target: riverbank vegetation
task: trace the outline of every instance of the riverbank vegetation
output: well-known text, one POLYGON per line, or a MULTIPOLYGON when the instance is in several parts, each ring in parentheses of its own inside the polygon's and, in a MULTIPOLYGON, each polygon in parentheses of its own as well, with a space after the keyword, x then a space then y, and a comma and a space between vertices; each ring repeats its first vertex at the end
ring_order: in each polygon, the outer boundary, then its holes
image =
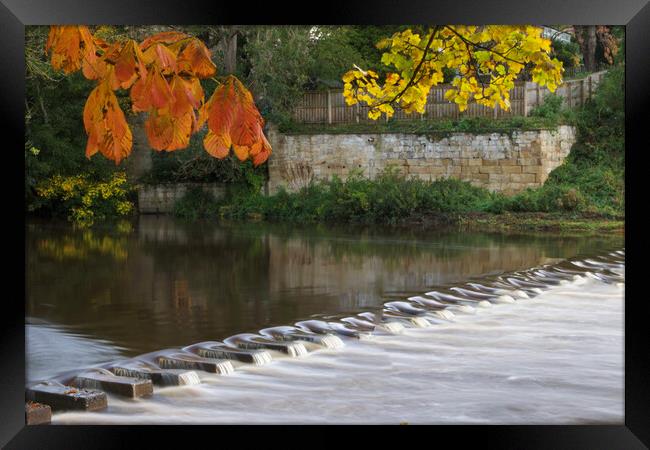
POLYGON ((345 180, 337 179, 313 183, 299 191, 291 193, 282 190, 275 195, 265 196, 257 190, 243 186, 230 192, 225 199, 203 208, 213 215, 231 219, 261 219, 302 223, 309 222, 340 222, 371 224, 423 223, 439 220, 524 228, 530 228, 534 221, 513 219, 517 213, 546 213, 547 217, 527 215, 528 219, 535 218, 541 228, 558 227, 590 228, 590 223, 600 229, 620 228, 624 217, 624 100, 622 94, 625 70, 621 65, 607 75, 593 100, 577 111, 564 111, 558 98, 550 96, 546 103, 533 112, 532 117, 551 121, 563 120, 577 127, 577 141, 565 162, 551 173, 545 184, 539 188, 530 188, 514 196, 491 192, 459 180, 447 179, 428 181, 405 177, 390 169, 371 180, 355 172, 345 180))

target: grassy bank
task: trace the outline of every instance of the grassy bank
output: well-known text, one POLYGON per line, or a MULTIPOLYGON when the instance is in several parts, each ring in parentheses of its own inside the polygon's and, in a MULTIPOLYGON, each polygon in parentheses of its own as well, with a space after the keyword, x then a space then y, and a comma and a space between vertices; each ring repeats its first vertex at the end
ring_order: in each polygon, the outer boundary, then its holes
POLYGON ((546 129, 554 128, 563 123, 568 123, 571 118, 567 115, 558 114, 550 117, 537 116, 504 118, 496 120, 488 117, 472 117, 456 119, 416 120, 399 120, 391 119, 387 121, 335 124, 334 125, 322 124, 284 123, 279 126, 279 131, 285 134, 369 134, 396 133, 421 134, 443 136, 447 134, 457 132, 476 133, 507 132, 546 129))

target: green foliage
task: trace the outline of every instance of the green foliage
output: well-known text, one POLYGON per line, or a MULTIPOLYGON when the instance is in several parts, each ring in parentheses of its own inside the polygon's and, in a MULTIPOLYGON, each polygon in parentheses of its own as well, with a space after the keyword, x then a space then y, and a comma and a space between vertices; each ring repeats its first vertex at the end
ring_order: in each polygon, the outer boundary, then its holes
POLYGON ((204 190, 199 186, 195 186, 188 189, 184 196, 175 203, 174 208, 174 214, 178 217, 192 220, 196 220, 202 218, 213 218, 217 217, 219 209, 219 203, 211 193, 204 190))
POLYGON ((270 121, 281 122, 290 116, 293 107, 300 99, 309 78, 308 74, 312 59, 310 48, 310 27, 302 26, 284 26, 280 27, 262 26, 256 28, 249 33, 243 51, 248 69, 245 79, 247 84, 255 96, 256 103, 262 115, 270 121))
POLYGON ((556 94, 549 94, 544 98, 544 102, 540 105, 534 108, 530 113, 530 117, 537 117, 544 118, 552 120, 557 120, 563 110, 563 98, 556 94))
POLYGON ((376 43, 385 38, 389 37, 395 32, 408 28, 404 26, 318 26, 311 29, 312 42, 311 53, 312 59, 309 71, 310 79, 309 88, 314 89, 322 87, 341 87, 341 77, 356 65, 364 69, 382 67, 381 58, 383 51, 376 48, 376 43))
POLYGON ((316 89, 323 87, 341 87, 341 78, 344 73, 353 68, 354 64, 364 67, 368 66, 368 62, 353 42, 358 32, 355 27, 345 26, 317 26, 312 31, 312 48, 311 52, 312 58, 309 70, 309 88, 316 89))
POLYGON ((566 69, 577 67, 580 63, 582 58, 581 50, 579 44, 573 41, 568 43, 557 40, 553 40, 551 45, 554 58, 555 57, 563 63, 563 67, 566 69))
POLYGON ((572 150, 573 161, 578 164, 591 164, 608 165, 612 167, 622 167, 624 163, 625 118, 625 98, 624 94, 625 66, 621 65, 611 69, 600 84, 592 100, 576 114, 576 124, 578 132, 577 143, 572 150))
POLYGON ((366 179, 359 173, 353 173, 344 181, 338 178, 325 182, 311 184, 295 193, 289 193, 283 190, 272 196, 250 193, 232 198, 228 207, 222 210, 224 217, 244 219, 254 213, 267 219, 297 222, 347 222, 373 224, 385 223, 394 224, 410 219, 422 213, 456 213, 485 209, 494 198, 494 194, 458 180, 448 179, 431 182, 402 176, 394 169, 389 168, 373 180, 366 179))
MULTIPOLYGON (((625 186, 624 155, 624 66, 617 66, 609 71, 599 86, 592 100, 573 114, 573 122, 577 129, 577 141, 574 145, 569 156, 562 165, 553 171, 542 188, 527 190, 513 197, 500 199, 489 208, 491 212, 510 211, 569 211, 619 217, 624 215, 625 201, 624 190, 625 186)), ((558 102, 554 100, 547 104, 549 96, 546 103, 537 109, 537 114, 548 117, 558 114, 558 102)))

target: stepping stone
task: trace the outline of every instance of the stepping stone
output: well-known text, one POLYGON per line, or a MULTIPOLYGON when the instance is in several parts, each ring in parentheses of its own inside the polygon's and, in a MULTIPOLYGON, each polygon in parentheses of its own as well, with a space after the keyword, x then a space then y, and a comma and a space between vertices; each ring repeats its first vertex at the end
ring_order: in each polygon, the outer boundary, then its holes
POLYGON ((107 407, 107 396, 105 392, 95 390, 81 389, 75 387, 50 384, 41 384, 30 387, 26 391, 26 399, 34 402, 43 403, 49 405, 52 410, 82 410, 93 411, 103 409, 107 407))
POLYGON ((384 303, 384 307, 389 309, 398 311, 407 314, 416 316, 420 316, 426 314, 427 312, 426 310, 415 306, 411 303, 402 301, 394 301, 390 302, 384 303))
POLYGON ((73 385, 82 388, 100 389, 118 395, 133 398, 153 396, 153 385, 151 380, 132 377, 128 377, 98 373, 86 373, 76 377, 72 382, 73 385))
POLYGON ((310 332, 325 335, 329 335, 333 333, 352 338, 360 338, 362 334, 357 330, 349 328, 342 324, 334 322, 326 322, 319 320, 312 319, 304 321, 298 322, 297 321, 296 326, 310 332))
POLYGON ((34 402, 28 401, 25 405, 25 421, 26 425, 34 425, 47 424, 51 423, 51 410, 50 406, 34 402))
POLYGON ((246 349, 268 349, 282 352, 292 357, 302 356, 307 354, 307 351, 303 344, 299 342, 279 342, 266 338, 262 336, 250 333, 243 333, 224 339, 224 343, 230 346, 246 349))
POLYGON ((115 374, 122 377, 130 377, 149 380, 155 385, 166 386, 174 386, 193 385, 200 384, 200 380, 196 372, 179 369, 169 369, 165 370, 145 368, 132 368, 115 366, 108 369, 115 374))
POLYGON ((184 354, 179 353, 166 356, 160 356, 156 359, 160 367, 166 369, 174 369, 197 370, 224 375, 235 372, 231 362, 227 360, 204 358, 190 353, 184 354))
POLYGON ((258 332, 261 335, 277 341, 301 341, 328 348, 340 348, 344 346, 343 342, 338 337, 333 334, 322 334, 316 333, 300 328, 293 326, 279 326, 262 329, 258 332))
POLYGON ((257 365, 265 364, 271 362, 272 358, 271 354, 264 350, 247 350, 230 348, 222 344, 222 345, 205 346, 199 347, 196 349, 198 355, 205 358, 234 360, 257 365))

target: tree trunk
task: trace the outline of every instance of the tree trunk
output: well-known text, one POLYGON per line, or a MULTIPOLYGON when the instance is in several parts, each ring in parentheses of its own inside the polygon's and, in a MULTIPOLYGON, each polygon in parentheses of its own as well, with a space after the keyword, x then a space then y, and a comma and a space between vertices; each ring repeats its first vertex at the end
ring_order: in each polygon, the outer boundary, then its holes
POLYGON ((597 37, 595 25, 589 25, 587 26, 575 26, 576 38, 581 48, 585 67, 589 71, 595 71, 597 67, 596 58, 597 37))
POLYGON ((224 70, 225 74, 233 74, 236 72, 237 60, 237 32, 224 36, 221 41, 221 44, 224 56, 224 70))
POLYGON ((153 162, 152 155, 153 149, 149 146, 144 128, 145 114, 139 114, 135 117, 129 117, 128 121, 132 132, 133 140, 131 155, 127 159, 126 169, 127 177, 132 181, 136 181, 151 170, 153 162))

